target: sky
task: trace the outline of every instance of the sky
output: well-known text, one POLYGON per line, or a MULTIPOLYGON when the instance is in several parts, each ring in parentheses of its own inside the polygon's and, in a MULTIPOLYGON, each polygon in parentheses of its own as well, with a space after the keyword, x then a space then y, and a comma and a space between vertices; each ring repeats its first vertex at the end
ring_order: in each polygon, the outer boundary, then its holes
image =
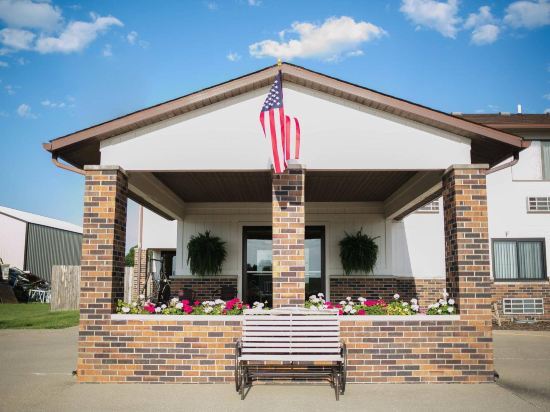
MULTIPOLYGON (((518 104, 522 104, 524 114, 550 112, 550 0, 492 1, 457 0, 329 1, 240 0, 182 1, 68 1, 0 0, 0 205, 36 213, 82 225, 83 176, 54 167, 42 143, 103 121, 189 93, 274 64, 278 58, 348 81, 447 112, 482 113, 515 112, 518 104)), ((135 228, 136 206, 130 205, 128 226, 135 228)))

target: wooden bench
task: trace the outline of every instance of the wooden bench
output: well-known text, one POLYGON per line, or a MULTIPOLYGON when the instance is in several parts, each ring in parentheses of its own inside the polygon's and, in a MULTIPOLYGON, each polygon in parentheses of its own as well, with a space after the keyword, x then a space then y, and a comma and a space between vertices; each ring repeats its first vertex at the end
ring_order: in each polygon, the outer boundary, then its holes
POLYGON ((344 393, 346 382, 346 344, 341 340, 338 310, 322 310, 316 311, 300 308, 283 308, 270 310, 245 310, 242 328, 242 338, 236 343, 235 358, 235 377, 236 389, 244 400, 246 388, 251 387, 253 381, 265 378, 274 380, 279 379, 296 381, 325 379, 329 381, 335 390, 336 400, 344 393))

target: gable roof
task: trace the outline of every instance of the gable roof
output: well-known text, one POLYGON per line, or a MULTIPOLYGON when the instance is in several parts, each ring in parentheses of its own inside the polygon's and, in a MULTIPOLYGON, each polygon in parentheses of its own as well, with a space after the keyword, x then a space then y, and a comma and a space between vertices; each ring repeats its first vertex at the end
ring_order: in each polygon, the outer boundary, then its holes
POLYGON ((279 67, 275 65, 246 75, 175 99, 107 121, 53 140, 43 145, 55 158, 60 157, 74 166, 81 167, 87 164, 99 164, 100 158, 99 145, 102 140, 138 129, 202 107, 270 85, 274 80, 278 70, 283 72, 283 80, 355 102, 459 135, 472 139, 472 162, 496 164, 525 147, 526 143, 521 137, 417 104, 291 64, 284 63, 279 67))
POLYGON ((2 206, 0 206, 0 214, 5 215, 18 220, 25 222, 58 229, 68 231, 74 232, 82 234, 83 230, 80 226, 67 222, 31 213, 23 211, 2 206))

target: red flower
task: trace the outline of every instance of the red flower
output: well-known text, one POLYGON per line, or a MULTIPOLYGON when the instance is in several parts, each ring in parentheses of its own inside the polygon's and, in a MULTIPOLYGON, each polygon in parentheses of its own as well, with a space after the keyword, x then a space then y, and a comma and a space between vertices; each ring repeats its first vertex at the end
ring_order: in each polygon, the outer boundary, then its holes
POLYGON ((365 315, 366 313, 364 309, 359 309, 357 312, 358 315, 365 315))
POLYGON ((182 300, 181 302, 184 306, 188 306, 190 302, 188 301, 190 300, 182 300))
POLYGON ((200 305, 200 301, 196 300, 194 303, 194 306, 199 306, 200 305))
POLYGON ((343 315, 344 313, 342 309, 339 310, 339 315, 343 315))

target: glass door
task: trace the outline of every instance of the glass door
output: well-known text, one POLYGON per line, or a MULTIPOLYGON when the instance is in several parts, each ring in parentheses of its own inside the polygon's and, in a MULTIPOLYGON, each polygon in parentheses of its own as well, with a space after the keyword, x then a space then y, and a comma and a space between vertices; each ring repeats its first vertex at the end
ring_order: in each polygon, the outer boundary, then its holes
POLYGON ((251 305, 256 301, 266 303, 270 308, 272 305, 272 232, 271 227, 243 227, 243 301, 251 305))
MULTIPOLYGON (((268 306, 272 307, 272 230, 270 226, 260 227, 243 227, 243 275, 242 280, 243 284, 242 291, 243 301, 250 304, 256 301, 267 302, 268 306)), ((325 293, 324 240, 324 226, 307 226, 305 237, 305 277, 306 283, 305 287, 306 299, 312 294, 325 293)))

